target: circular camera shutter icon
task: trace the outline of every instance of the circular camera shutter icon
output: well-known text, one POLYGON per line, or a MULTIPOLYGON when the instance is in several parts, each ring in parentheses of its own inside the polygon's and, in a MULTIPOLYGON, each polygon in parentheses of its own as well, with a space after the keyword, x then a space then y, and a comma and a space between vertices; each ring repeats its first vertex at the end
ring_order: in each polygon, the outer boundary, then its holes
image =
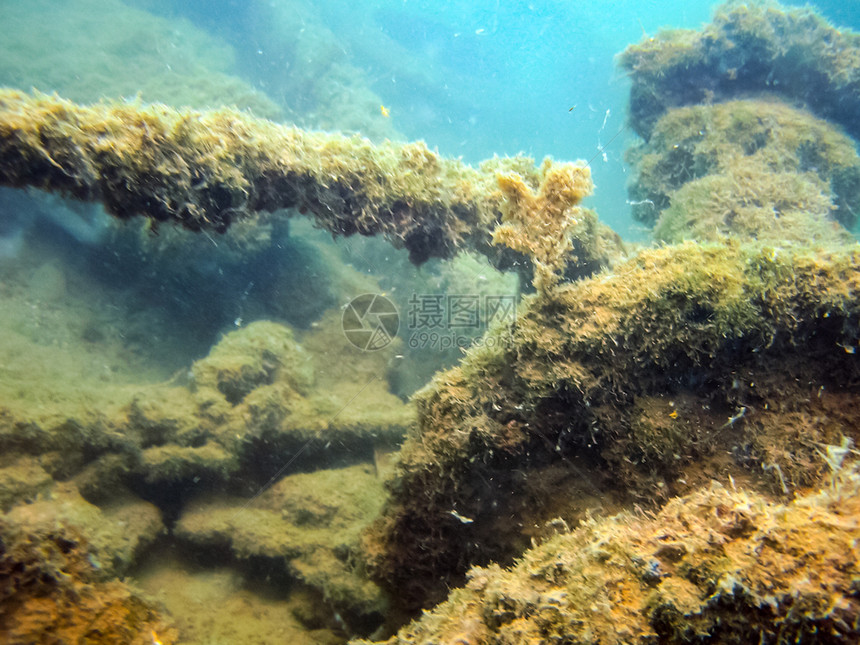
POLYGON ((364 351, 375 351, 385 347, 391 343, 399 328, 399 315, 395 306, 389 299, 377 294, 363 294, 353 299, 344 309, 342 321, 342 327, 345 335, 351 344, 364 351))

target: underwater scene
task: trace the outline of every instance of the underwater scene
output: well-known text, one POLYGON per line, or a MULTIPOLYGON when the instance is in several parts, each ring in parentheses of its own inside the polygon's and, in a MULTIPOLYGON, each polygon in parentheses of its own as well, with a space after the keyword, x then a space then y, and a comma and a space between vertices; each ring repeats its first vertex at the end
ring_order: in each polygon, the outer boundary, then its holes
POLYGON ((798 2, 438 0, 0 0, 0 644, 253 645, 607 645, 859 643, 860 624, 860 3, 849 1, 798 2))

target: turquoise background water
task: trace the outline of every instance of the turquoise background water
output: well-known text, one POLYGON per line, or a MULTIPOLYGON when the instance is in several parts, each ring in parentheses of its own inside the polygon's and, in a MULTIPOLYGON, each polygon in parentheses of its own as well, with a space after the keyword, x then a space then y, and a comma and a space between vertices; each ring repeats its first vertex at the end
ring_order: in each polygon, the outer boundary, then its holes
MULTIPOLYGON (((409 139, 422 139, 445 155, 458 156, 473 164, 492 156, 525 153, 539 160, 547 155, 564 160, 584 159, 590 161, 597 190, 589 202, 606 222, 628 239, 645 239, 645 233, 630 219, 625 188, 628 170, 622 156, 634 135, 625 129, 625 107, 629 86, 614 57, 626 47, 664 28, 698 28, 710 21, 716 3, 699 1, 615 0, 572 2, 557 0, 478 0, 474 2, 423 0, 379 0, 350 3, 336 1, 313 3, 315 13, 335 36, 347 60, 365 73, 372 89, 380 96, 395 127, 409 139)), ((288 71, 277 53, 268 50, 242 30, 250 28, 247 3, 230 0, 145 4, 164 12, 183 15, 232 42, 246 71, 264 89, 288 71)), ((816 4, 818 11, 838 27, 860 28, 860 3, 825 0, 816 4)))

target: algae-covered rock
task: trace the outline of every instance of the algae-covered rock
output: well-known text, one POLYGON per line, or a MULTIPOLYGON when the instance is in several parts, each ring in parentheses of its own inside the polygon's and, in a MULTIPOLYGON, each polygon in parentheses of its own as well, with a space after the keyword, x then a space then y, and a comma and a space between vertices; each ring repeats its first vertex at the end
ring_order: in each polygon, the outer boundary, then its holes
POLYGON ((225 230, 233 220, 249 217, 252 213, 293 207, 314 213, 319 223, 337 235, 384 234, 397 245, 406 247, 417 261, 452 255, 461 239, 485 232, 501 197, 492 195, 494 175, 483 175, 458 161, 441 159, 422 143, 397 145, 387 142, 375 148, 367 139, 297 130, 228 110, 204 113, 180 112, 161 106, 103 105, 86 108, 45 96, 34 100, 21 93, 3 91, 1 102, 0 151, 2 183, 14 186, 35 185, 83 199, 103 201, 109 213, 122 218, 145 214, 156 221, 174 220, 191 229, 225 230), (31 161, 43 169, 34 173, 26 167, 31 161), (55 135, 39 136, 46 129, 56 128, 55 135), (68 164, 54 179, 47 177, 68 164), (193 181, 205 175, 207 182, 193 181))
POLYGON ((194 372, 203 378, 202 384, 227 384, 225 393, 218 389, 194 384, 199 416, 210 419, 211 437, 238 458, 244 476, 263 483, 298 451, 304 460, 317 463, 339 458, 355 461, 372 458, 374 447, 398 445, 414 418, 414 410, 388 391, 385 377, 397 348, 396 343, 377 352, 363 352, 350 344, 341 327, 340 312, 330 312, 296 344, 286 327, 273 323, 258 322, 230 333, 212 350, 213 360, 203 359, 195 365, 194 372))
POLYGON ((148 482, 163 482, 186 481, 205 475, 213 476, 219 480, 226 480, 237 468, 237 458, 215 442, 210 441, 200 446, 180 446, 174 445, 156 446, 142 450, 140 463, 137 468, 148 482))
POLYGON ((154 505, 123 492, 116 493, 110 503, 98 508, 84 499, 73 484, 57 484, 50 491, 34 502, 16 506, 4 516, 7 525, 28 533, 35 533, 55 531, 59 527, 86 540, 88 557, 93 566, 110 576, 122 575, 131 567, 139 553, 149 545, 164 529, 160 512, 154 505))
POLYGON ((0 20, 4 34, 0 59, 0 85, 27 90, 35 88, 48 92, 56 92, 79 101, 94 101, 104 97, 136 97, 148 102, 157 101, 176 106, 208 107, 228 105, 251 110, 257 115, 269 118, 280 118, 284 111, 264 94, 239 77, 235 54, 231 46, 181 18, 160 18, 118 0, 36 0, 26 3, 3 3, 0 7, 0 20))
POLYGON ((860 107, 860 35, 834 29, 809 9, 785 9, 775 2, 744 4, 730 2, 717 9, 712 23, 699 32, 683 30, 666 31, 625 50, 619 62, 631 74, 630 123, 645 141, 632 149, 628 157, 637 172, 630 189, 634 218, 654 227, 655 239, 671 243, 683 240, 756 239, 765 243, 798 242, 830 246, 852 240, 846 230, 856 226, 860 195, 860 165, 855 142, 838 129, 841 125, 853 137, 859 136, 855 115, 860 107), (805 109, 788 107, 781 99, 805 109))
POLYGON ((226 546, 239 558, 263 557, 286 569, 289 574, 320 593, 328 604, 348 620, 362 622, 379 622, 386 605, 382 592, 367 576, 361 565, 359 535, 379 513, 384 497, 382 483, 370 465, 359 465, 343 468, 288 475, 251 500, 232 498, 211 498, 192 503, 181 515, 175 529, 176 536, 210 549, 226 546))
POLYGON ((0 640, 11 645, 28 645, 58 643, 71 643, 151 645, 155 642, 167 645, 176 642, 176 630, 168 627, 155 606, 122 581, 104 581, 104 573, 95 565, 86 540, 73 528, 46 523, 37 527, 17 525, 4 518, 0 522, 0 640))
POLYGON ((90 499, 109 500, 118 486, 228 482, 238 474, 246 487, 262 484, 300 449, 300 467, 344 458, 352 462, 372 459, 375 449, 396 446, 414 421, 414 410, 388 390, 386 377, 398 345, 367 354, 349 344, 341 328, 339 312, 331 312, 298 342, 290 328, 278 323, 259 321, 225 335, 210 354, 168 383, 110 386, 91 395, 83 378, 50 407, 23 404, 0 410, 0 444, 5 450, 10 469, 0 469, 9 480, 6 505, 33 497, 45 481, 45 473, 56 480, 74 478, 90 499))
POLYGON ((860 207, 860 163, 855 142, 828 123, 778 101, 744 100, 671 109, 659 119, 649 140, 628 152, 637 172, 630 189, 634 217, 654 227, 653 234, 659 240, 671 243, 683 240, 755 239, 767 243, 794 242, 830 245, 853 240, 846 229, 856 224, 856 213, 860 207))
POLYGON ((660 643, 849 642, 860 638, 857 543, 860 538, 860 495, 856 475, 842 480, 843 490, 802 497, 787 505, 772 503, 754 493, 713 484, 690 495, 672 500, 657 515, 627 513, 604 519, 590 519, 574 531, 557 534, 526 552, 510 570, 495 565, 470 570, 466 587, 452 591, 448 600, 403 629, 385 643, 389 645, 418 645, 442 643, 475 643, 514 645, 553 642, 610 645, 660 643))
POLYGON ((786 8, 775 2, 748 3, 730 2, 717 8, 712 22, 699 31, 668 29, 627 48, 620 56, 619 63, 631 76, 630 121, 635 131, 648 141, 658 120, 666 110, 683 105, 700 104, 762 94, 777 95, 805 104, 812 113, 841 125, 854 137, 860 136, 856 115, 860 110, 860 34, 835 29, 809 8, 786 8))
MULTIPOLYGON (((15 330, 29 330, 14 317, 17 301, 9 297, 2 308, 3 323, 14 322, 0 349, 4 359, 0 413, 0 478, 4 518, 15 530, 30 533, 51 532, 60 539, 86 542, 85 560, 101 581, 136 572, 142 555, 174 540, 161 521, 160 506, 169 527, 188 499, 204 491, 227 490, 234 495, 252 495, 266 482, 297 471, 373 460, 376 449, 394 449, 414 420, 414 410, 388 391, 386 374, 398 345, 366 354, 351 346, 341 330, 340 311, 331 312, 306 332, 296 332, 285 325, 260 321, 232 331, 204 358, 164 382, 146 382, 151 373, 139 370, 132 360, 112 379, 106 379, 91 344, 79 350, 67 340, 39 344, 15 330), (102 371, 88 369, 95 362, 102 371)), ((329 593, 329 603, 318 602, 324 624, 307 628, 307 642, 314 642, 313 629, 326 633, 317 640, 331 642, 331 629, 341 629, 346 619, 363 635, 371 631, 360 626, 377 623, 384 604, 381 591, 360 574, 356 534, 371 520, 382 500, 381 484, 356 477, 318 481, 320 504, 330 503, 324 492, 345 485, 375 491, 374 507, 368 510, 354 496, 339 515, 363 514, 353 530, 335 522, 328 538, 306 545, 323 545, 290 568, 282 559, 284 586, 272 585, 282 595, 307 578, 317 599, 329 593)), ((79 616, 101 629, 90 611, 89 598, 108 608, 103 620, 113 620, 114 602, 90 586, 74 586, 57 596, 63 612, 27 601, 43 623, 28 615, 26 627, 10 626, 10 643, 50 642, 37 635, 49 620, 64 635, 66 621, 74 622, 74 593, 88 594, 79 616)), ((4 641, 5 617, 17 615, 17 596, 1 599, 0 640, 4 641)), ((32 329, 51 339, 54 321, 40 315, 32 329)), ((133 636, 115 634, 105 625, 105 642, 137 642, 133 636)), ((35 317, 44 305, 31 299, 23 305, 35 317)), ((162 628, 153 622, 156 636, 146 631, 147 645, 162 637, 162 628)), ((248 605, 238 589, 229 601, 248 605)), ((77 632, 69 632, 69 642, 82 641, 77 632)), ((9 281, 0 288, 7 298, 9 281)), ((291 619, 294 631, 304 629, 291 619)))
POLYGON ((15 459, 13 455, 11 460, 0 468, 0 511, 5 512, 12 506, 21 501, 26 501, 34 499, 38 493, 45 491, 49 488, 53 481, 51 477, 39 463, 37 459, 30 457, 19 457, 15 459))
POLYGON ((374 574, 413 607, 440 598, 446 581, 454 584, 470 562, 509 561, 528 537, 529 527, 559 516, 572 525, 587 511, 583 491, 616 504, 653 504, 725 473, 774 495, 814 485, 825 469, 815 446, 849 436, 858 441, 857 385, 860 368, 857 360, 860 277, 855 250, 825 254, 754 247, 687 244, 642 252, 610 273, 557 288, 551 298, 528 298, 519 306, 515 328, 491 330, 490 334, 511 339, 470 351, 459 366, 440 374, 417 397, 418 427, 404 446, 388 507, 365 539, 374 574), (523 484, 550 464, 567 474, 533 497, 523 484))
POLYGON ((215 387, 233 405, 239 403, 253 390, 263 385, 268 385, 277 380, 284 382, 299 393, 306 393, 313 383, 313 368, 310 355, 297 344, 290 329, 282 325, 267 321, 257 321, 224 337, 212 350, 208 356, 196 362, 192 368, 195 386, 204 387, 215 387))

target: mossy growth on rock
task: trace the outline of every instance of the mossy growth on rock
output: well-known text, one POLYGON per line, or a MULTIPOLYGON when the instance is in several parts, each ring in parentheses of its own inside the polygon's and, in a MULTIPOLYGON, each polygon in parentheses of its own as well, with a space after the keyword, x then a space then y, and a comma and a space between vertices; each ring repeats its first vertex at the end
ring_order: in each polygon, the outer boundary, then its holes
POLYGON ((854 142, 831 124, 775 100, 737 100, 718 104, 683 107, 669 110, 657 121, 650 139, 629 150, 628 157, 637 172, 629 189, 635 218, 652 227, 655 238, 670 243, 684 240, 756 239, 766 243, 809 242, 828 246, 853 240, 848 232, 856 223, 860 205, 860 162, 854 142))
MULTIPOLYGON (((103 204, 109 214, 123 219, 143 214, 154 223, 172 221, 192 230, 225 231, 234 220, 247 219, 257 212, 290 209, 312 213, 317 224, 336 235, 384 235, 396 246, 406 248, 415 264, 433 257, 451 258, 461 248, 471 248, 494 257, 499 253, 490 242, 490 232, 499 221, 506 196, 498 187, 497 176, 517 171, 528 185, 537 173, 530 158, 492 159, 476 169, 430 151, 424 143, 395 144, 387 141, 376 146, 362 137, 299 130, 227 109, 207 112, 179 111, 160 105, 104 103, 86 107, 46 95, 0 90, 0 184, 15 187, 29 186, 103 204)), ((591 257, 591 251, 612 252, 606 245, 593 243, 606 227, 600 225, 580 231, 588 237, 579 244, 580 262, 603 265, 608 259, 591 257)))
POLYGON ((271 384, 277 380, 285 382, 297 392, 307 393, 313 382, 313 371, 312 358, 295 340, 292 331, 286 326, 268 321, 257 321, 241 330, 228 334, 210 351, 209 355, 195 363, 192 369, 195 386, 202 388, 211 387, 216 389, 233 405, 240 403, 250 392, 263 385, 271 384))
POLYGON ((282 567, 291 576, 318 592, 333 612, 338 612, 356 628, 368 634, 367 626, 380 624, 386 605, 382 592, 363 571, 359 535, 380 511, 384 497, 382 482, 371 466, 364 464, 345 468, 290 475, 280 480, 249 503, 245 499, 212 497, 193 502, 183 511, 175 529, 177 537, 208 549, 226 547, 238 558, 265 558, 275 570, 282 567))
POLYGON ((0 86, 55 91, 73 100, 86 102, 108 97, 138 96, 147 101, 158 101, 176 106, 205 107, 225 104, 252 111, 260 117, 279 119, 284 116, 284 109, 249 82, 238 77, 237 55, 229 44, 179 16, 160 17, 119 0, 35 0, 26 4, 6 3, 0 6, 0 22, 4 27, 4 38, 0 46, 0 86))
MULTIPOLYGON (((49 533, 86 542, 85 557, 99 580, 113 579, 137 570, 142 554, 175 543, 176 534, 168 534, 178 517, 184 536, 205 556, 222 559, 231 538, 235 557, 252 561, 228 564, 251 568, 263 558, 274 559, 282 592, 292 585, 312 590, 322 614, 339 616, 360 634, 370 634, 385 608, 385 596, 363 571, 359 534, 377 514, 385 496, 377 465, 384 466, 381 453, 396 449, 414 419, 414 410, 388 391, 385 374, 398 343, 372 353, 352 347, 341 329, 341 311, 332 311, 304 334, 270 321, 258 321, 228 332, 211 352, 164 384, 85 384, 112 391, 117 399, 110 407, 82 396, 74 408, 64 396, 55 407, 18 406, 0 409, 0 479, 8 488, 0 498, 4 525, 28 534, 49 533), (202 518, 193 515, 202 505, 202 491, 212 494, 202 518), (225 538, 208 552, 208 535, 225 538)), ((0 636, 7 616, 13 614, 20 595, 0 597, 0 636)), ((63 612, 75 609, 68 595, 63 595, 63 612)), ((111 642, 139 642, 117 635, 111 642)), ((9 642, 54 642, 23 638, 9 642)), ((39 616, 54 621, 47 609, 39 616)), ((69 643, 87 640, 69 636, 69 643)))
POLYGON ((9 644, 67 643, 151 645, 154 641, 168 645, 177 642, 177 631, 166 624, 155 605, 125 583, 117 580, 109 580, 95 565, 85 539, 75 530, 49 523, 35 529, 18 526, 4 519, 0 520, 0 607, 0 639, 9 644))
POLYGON ((264 482, 303 445, 299 466, 305 468, 338 460, 371 460, 375 449, 389 449, 399 444, 414 419, 414 411, 388 389, 386 377, 397 343, 381 351, 364 353, 349 344, 341 328, 340 311, 332 311, 298 340, 287 325, 260 320, 228 333, 209 353, 167 383, 111 384, 86 382, 86 374, 73 383, 58 381, 54 405, 25 405, 12 401, 0 411, 0 446, 5 452, 0 464, 0 479, 10 484, 0 503, 6 508, 32 499, 54 481, 74 479, 88 500, 111 500, 123 486, 159 487, 167 494, 175 487, 201 481, 214 486, 238 479, 251 488, 264 482))
POLYGON ((193 364, 186 387, 160 386, 141 391, 130 409, 130 422, 142 435, 143 450, 133 470, 151 483, 185 481, 198 476, 223 483, 237 478, 262 484, 299 449, 304 465, 340 459, 357 460, 371 459, 376 448, 397 446, 414 419, 414 413, 404 402, 388 391, 385 378, 396 343, 382 351, 364 353, 350 345, 341 328, 340 313, 332 311, 298 342, 290 328, 270 321, 256 321, 226 334, 208 355, 193 364), (362 397, 352 401, 358 391, 362 397))
POLYGON ((99 507, 85 500, 74 483, 58 483, 34 502, 16 506, 4 515, 8 526, 25 533, 38 534, 60 529, 86 540, 86 550, 89 561, 103 577, 118 577, 126 574, 140 553, 148 547, 164 529, 160 511, 152 504, 136 497, 124 490, 114 491, 114 497, 109 504, 99 507))
POLYGON ((469 570, 467 585, 452 592, 448 600, 385 641, 387 645, 428 645, 440 643, 526 645, 555 642, 609 645, 659 643, 745 643, 852 642, 860 638, 860 602, 857 597, 860 491, 856 475, 845 479, 841 493, 812 494, 785 505, 773 503, 756 494, 713 483, 685 497, 674 499, 655 515, 627 513, 604 519, 589 519, 573 532, 562 531, 527 551, 509 570, 495 565, 469 570))
POLYGON ((857 115, 860 111, 860 34, 835 29, 809 8, 786 8, 775 2, 729 2, 717 8, 712 22, 699 31, 671 30, 661 32, 627 48, 619 57, 619 65, 631 75, 630 121, 634 130, 648 141, 658 120, 667 109, 766 93, 803 103, 816 115, 841 125, 855 138, 860 136, 857 115))
POLYGON ((826 471, 815 445, 838 442, 842 434, 859 440, 857 401, 860 367, 857 362, 860 274, 856 249, 826 254, 761 246, 687 244, 645 251, 606 274, 557 287, 549 297, 526 297, 513 330, 492 330, 481 347, 470 351, 459 366, 440 374, 417 397, 418 427, 405 443, 386 512, 365 537, 375 575, 398 593, 398 599, 413 607, 438 600, 446 584, 456 584, 470 562, 509 561, 528 540, 529 528, 560 516, 573 525, 589 508, 581 501, 588 495, 606 500, 604 504, 654 504, 723 473, 776 496, 814 485, 826 471), (526 484, 537 476, 549 482, 540 495, 532 496, 526 484), (553 467, 559 475, 554 482, 546 476, 553 467), (498 519, 517 516, 517 525, 498 519))

